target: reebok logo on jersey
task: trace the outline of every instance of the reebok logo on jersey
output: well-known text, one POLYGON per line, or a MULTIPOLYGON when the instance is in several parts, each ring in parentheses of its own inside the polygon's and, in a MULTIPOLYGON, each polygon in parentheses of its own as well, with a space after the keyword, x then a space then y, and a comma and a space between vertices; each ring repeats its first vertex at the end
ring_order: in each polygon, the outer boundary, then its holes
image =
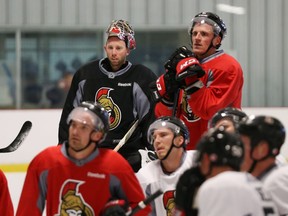
POLYGON ((89 177, 97 178, 101 179, 105 179, 106 177, 106 175, 104 174, 96 173, 88 172, 87 175, 89 177))
POLYGON ((130 83, 118 83, 118 86, 124 86, 122 87, 131 86, 133 85, 130 83))

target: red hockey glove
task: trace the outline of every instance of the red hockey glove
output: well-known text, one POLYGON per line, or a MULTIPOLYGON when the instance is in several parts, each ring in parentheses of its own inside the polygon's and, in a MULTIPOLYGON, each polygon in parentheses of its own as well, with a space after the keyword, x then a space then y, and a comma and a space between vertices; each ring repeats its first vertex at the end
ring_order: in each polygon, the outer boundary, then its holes
POLYGON ((205 75, 205 71, 201 68, 199 61, 195 58, 194 57, 190 57, 182 60, 177 64, 176 71, 176 80, 180 82, 184 90, 189 94, 191 94, 199 89, 203 87, 203 83, 199 80, 199 78, 205 75))
POLYGON ((127 208, 126 202, 123 200, 112 200, 105 205, 100 214, 102 216, 126 216, 126 212, 127 208))
POLYGON ((175 92, 177 92, 177 91, 180 87, 179 83, 175 80, 175 75, 172 73, 168 71, 168 72, 160 76, 156 81, 157 82, 153 82, 150 84, 150 88, 152 92, 154 100, 157 102, 161 100, 165 105, 169 106, 173 106, 175 92))

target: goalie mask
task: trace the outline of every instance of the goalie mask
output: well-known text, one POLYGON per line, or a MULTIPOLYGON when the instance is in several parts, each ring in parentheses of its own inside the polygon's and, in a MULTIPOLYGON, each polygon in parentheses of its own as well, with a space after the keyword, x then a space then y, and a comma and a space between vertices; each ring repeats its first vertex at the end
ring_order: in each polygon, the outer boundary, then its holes
POLYGON ((150 144, 153 145, 154 141, 153 136, 153 134, 156 129, 163 128, 169 128, 174 133, 174 137, 181 135, 185 138, 184 139, 183 147, 187 147, 186 146, 189 142, 189 131, 187 127, 183 121, 175 117, 171 116, 164 116, 166 117, 161 117, 156 120, 149 126, 147 134, 147 139, 150 144))
MULTIPOLYGON (((240 139, 240 138, 237 134, 226 132, 223 127, 221 127, 216 129, 212 128, 201 138, 197 146, 197 149, 199 153, 198 162, 200 162, 205 152, 209 156, 209 160, 211 161, 212 166, 229 166, 236 171, 240 171, 240 166, 243 160, 244 156, 244 148, 243 144, 240 139)), ((211 172, 211 166, 210 169, 211 172)))
POLYGON ((122 20, 113 20, 109 26, 108 27, 106 31, 108 38, 114 36, 118 37, 121 40, 125 42, 127 48, 131 50, 136 49, 136 41, 134 35, 135 34, 133 28, 132 30, 132 26, 126 21, 122 20))

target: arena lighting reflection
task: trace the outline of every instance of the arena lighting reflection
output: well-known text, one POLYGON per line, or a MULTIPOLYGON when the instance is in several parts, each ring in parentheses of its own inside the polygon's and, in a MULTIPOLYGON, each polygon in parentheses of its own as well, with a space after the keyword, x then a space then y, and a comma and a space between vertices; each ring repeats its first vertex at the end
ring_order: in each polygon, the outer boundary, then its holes
POLYGON ((217 4, 217 6, 216 6, 219 11, 228 12, 226 13, 231 13, 239 15, 244 15, 246 13, 245 8, 242 7, 234 6, 226 4, 217 4))

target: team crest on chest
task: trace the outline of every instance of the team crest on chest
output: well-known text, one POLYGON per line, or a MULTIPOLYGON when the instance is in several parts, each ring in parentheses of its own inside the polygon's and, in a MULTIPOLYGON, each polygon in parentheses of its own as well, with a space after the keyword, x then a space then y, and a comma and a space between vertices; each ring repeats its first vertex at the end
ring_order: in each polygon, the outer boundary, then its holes
POLYGON ((109 113, 110 125, 110 130, 112 130, 114 129, 120 124, 121 120, 121 113, 118 105, 113 101, 112 97, 110 97, 110 92, 114 90, 114 89, 106 87, 101 87, 96 93, 95 97, 95 101, 96 101, 102 105, 107 111, 109 113))
POLYGON ((63 184, 61 190, 60 196, 59 198, 60 202, 59 209, 57 216, 67 216, 82 215, 93 216, 94 214, 93 209, 86 203, 81 194, 79 191, 79 186, 84 183, 82 181, 70 180, 66 180, 63 184))
POLYGON ((200 117, 194 114, 193 111, 189 105, 187 101, 187 96, 185 92, 184 94, 182 104, 182 108, 185 119, 189 122, 194 122, 200 120, 200 117))

